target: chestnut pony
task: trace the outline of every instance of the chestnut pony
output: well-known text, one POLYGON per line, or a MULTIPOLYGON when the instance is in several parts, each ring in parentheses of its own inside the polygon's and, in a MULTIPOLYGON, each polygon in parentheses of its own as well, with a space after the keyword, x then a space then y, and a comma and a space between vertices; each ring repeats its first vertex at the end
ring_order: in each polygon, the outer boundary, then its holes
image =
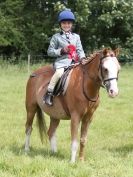
POLYGON ((76 158, 76 154, 78 149, 78 128, 81 121, 80 149, 79 156, 80 160, 84 160, 84 149, 87 139, 87 133, 89 125, 92 119, 92 116, 99 104, 99 90, 101 86, 105 87, 108 93, 109 97, 115 98, 118 94, 118 86, 117 88, 118 73, 120 69, 120 66, 117 59, 118 50, 104 49, 104 50, 97 52, 93 54, 89 58, 73 68, 68 86, 65 95, 55 96, 53 106, 50 107, 43 103, 43 96, 47 89, 48 83, 54 72, 51 66, 45 66, 35 71, 29 79, 27 84, 26 93, 26 108, 27 112, 26 131, 25 151, 29 151, 30 137, 32 129, 32 125, 35 114, 37 114, 37 119, 38 121, 41 140, 43 141, 43 135, 48 135, 50 142, 52 152, 57 152, 56 142, 56 138, 55 133, 61 119, 67 119, 71 120, 71 162, 75 162, 76 158), (45 121, 43 118, 43 115, 42 110, 50 116, 50 125, 47 133, 45 121))

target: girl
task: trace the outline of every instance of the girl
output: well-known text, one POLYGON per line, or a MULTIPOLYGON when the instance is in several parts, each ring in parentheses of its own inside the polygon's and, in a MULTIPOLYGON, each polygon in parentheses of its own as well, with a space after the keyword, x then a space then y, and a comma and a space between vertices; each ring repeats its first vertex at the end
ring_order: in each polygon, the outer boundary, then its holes
POLYGON ((47 52, 49 56, 57 58, 54 64, 55 72, 51 79, 50 84, 49 82, 48 88, 46 94, 43 99, 46 104, 50 106, 52 106, 53 102, 53 93, 55 86, 60 78, 63 74, 64 73, 64 69, 68 67, 73 63, 80 61, 84 58, 85 58, 85 54, 83 50, 79 35, 72 32, 73 23, 75 22, 75 17, 73 13, 69 10, 63 10, 63 11, 59 13, 58 20, 61 30, 61 32, 54 35, 53 36, 50 42, 50 44, 47 52))

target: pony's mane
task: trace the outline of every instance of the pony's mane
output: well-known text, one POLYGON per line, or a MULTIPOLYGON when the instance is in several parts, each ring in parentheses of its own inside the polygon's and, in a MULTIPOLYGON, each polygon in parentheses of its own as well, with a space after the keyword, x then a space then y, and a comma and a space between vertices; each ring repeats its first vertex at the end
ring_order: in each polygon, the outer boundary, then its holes
MULTIPOLYGON (((104 55, 104 53, 103 55, 104 50, 113 51, 109 48, 106 49, 106 48, 103 50, 97 50, 93 52, 93 53, 88 55, 86 58, 86 60, 85 58, 82 64, 83 65, 87 65, 85 64, 89 63, 99 55, 101 55, 101 57, 104 55)), ((116 59, 116 63, 117 63, 119 68, 121 68, 119 63, 118 59, 116 59)))
POLYGON ((96 56, 100 54, 102 51, 103 50, 97 50, 87 56, 85 60, 83 65, 87 64, 88 63, 94 59, 95 57, 96 59, 96 56))

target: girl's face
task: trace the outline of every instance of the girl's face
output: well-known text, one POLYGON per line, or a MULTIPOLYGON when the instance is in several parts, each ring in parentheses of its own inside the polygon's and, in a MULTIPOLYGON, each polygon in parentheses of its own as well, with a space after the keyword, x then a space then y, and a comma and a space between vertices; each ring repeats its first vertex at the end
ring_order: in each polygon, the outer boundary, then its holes
POLYGON ((73 22, 71 21, 62 21, 60 25, 61 25, 61 29, 66 32, 67 32, 71 31, 73 24, 73 22))

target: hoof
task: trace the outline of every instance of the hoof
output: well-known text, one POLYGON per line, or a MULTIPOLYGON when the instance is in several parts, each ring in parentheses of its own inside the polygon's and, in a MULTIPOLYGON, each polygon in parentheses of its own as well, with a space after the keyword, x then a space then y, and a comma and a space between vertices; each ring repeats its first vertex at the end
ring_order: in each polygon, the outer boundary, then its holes
POLYGON ((82 163, 83 162, 85 161, 84 157, 79 157, 79 159, 82 163))
POLYGON ((75 164, 76 160, 72 159, 70 160, 70 164, 75 164))
POLYGON ((55 151, 51 150, 51 154, 54 154, 52 155, 57 154, 57 151, 55 151))
POLYGON ((29 148, 25 148, 25 154, 27 155, 30 151, 30 149, 29 148))
POLYGON ((26 156, 30 153, 26 151, 24 153, 25 157, 26 156))

